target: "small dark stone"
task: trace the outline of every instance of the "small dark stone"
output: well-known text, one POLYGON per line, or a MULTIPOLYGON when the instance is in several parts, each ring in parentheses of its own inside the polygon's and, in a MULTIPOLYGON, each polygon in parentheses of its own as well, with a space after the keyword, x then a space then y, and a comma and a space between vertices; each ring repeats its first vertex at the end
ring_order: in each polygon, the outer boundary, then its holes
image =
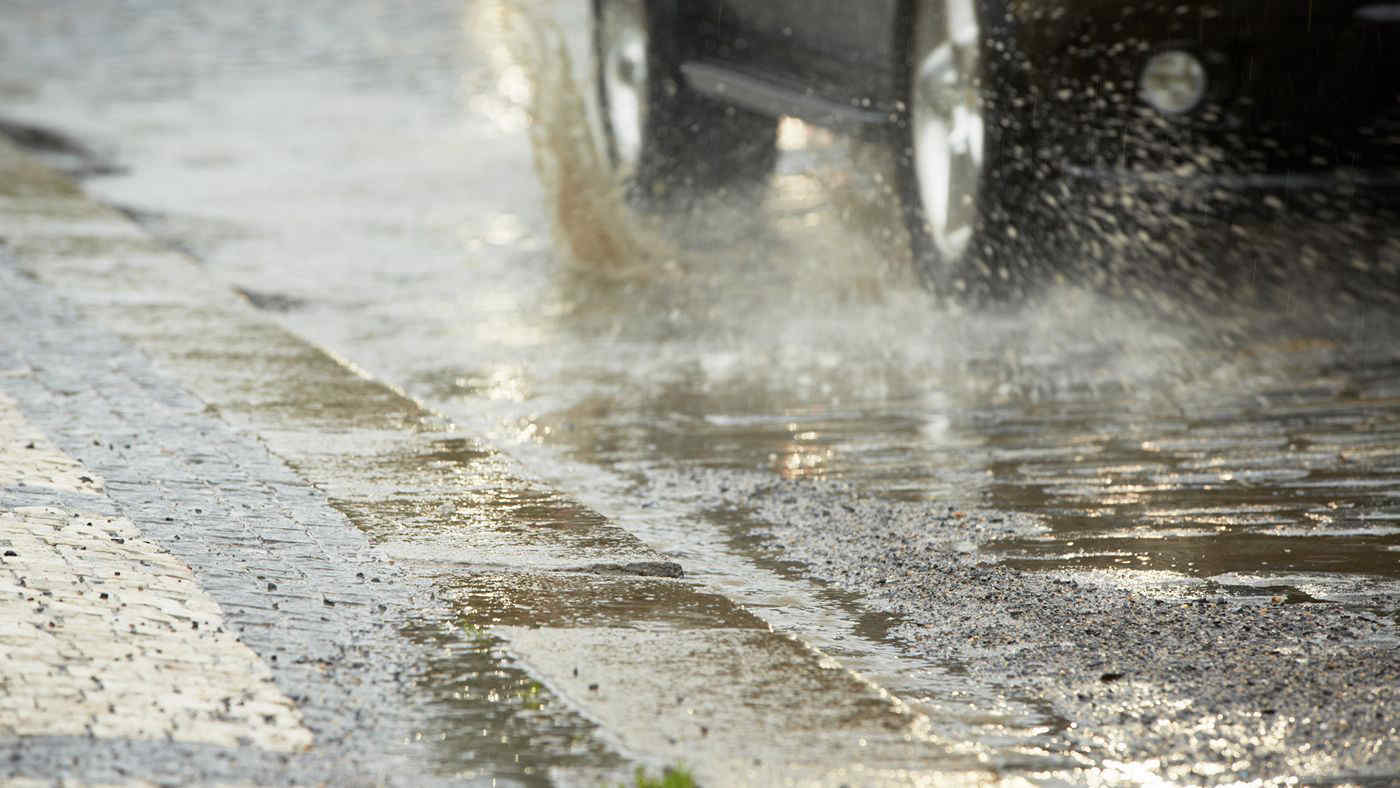
POLYGON ((587 686, 590 691, 597 691, 600 686, 596 683, 592 683, 587 686))
POLYGON ((36 447, 35 442, 31 441, 26 444, 25 448, 28 449, 35 449, 36 447))
POLYGON ((7 550, 4 552, 4 556, 9 557, 18 557, 18 553, 13 550, 7 550))
POLYGON ((267 582, 267 591, 274 591, 277 589, 277 585, 271 582, 267 582))
POLYGON ((1104 682, 1112 682, 1123 678, 1125 674, 1121 672, 1106 672, 1101 675, 1100 679, 1104 682))

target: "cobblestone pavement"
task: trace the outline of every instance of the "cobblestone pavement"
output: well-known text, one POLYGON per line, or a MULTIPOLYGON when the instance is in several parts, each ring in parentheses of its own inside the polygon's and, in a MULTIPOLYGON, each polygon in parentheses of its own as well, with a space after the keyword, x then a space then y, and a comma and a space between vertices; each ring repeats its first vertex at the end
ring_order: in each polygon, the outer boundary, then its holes
POLYGON ((204 743, 232 747, 248 744, 270 751, 301 752, 312 742, 295 705, 274 687, 268 668, 227 630, 219 606, 199 588, 188 565, 143 538, 130 520, 110 514, 101 479, 53 447, 20 414, 14 400, 0 394, 0 485, 56 493, 91 498, 61 506, 23 507, 0 513, 0 567, 0 641, 5 647, 0 676, 0 733, 9 736, 81 736, 204 743))
POLYGON ((294 704, 274 688, 266 665, 226 630, 219 607, 198 587, 189 568, 148 541, 125 519, 47 508, 23 508, 0 517, 5 549, 1 635, 6 645, 0 730, 11 736, 84 736, 207 743, 230 747, 248 744, 272 751, 300 751, 312 741, 294 704))
POLYGON ((278 328, 181 254, 152 241, 120 214, 89 202, 68 182, 0 144, 0 335, 0 539, 6 540, 4 603, 20 623, 3 631, 0 778, 278 783, 308 781, 360 784, 492 781, 595 783, 627 779, 633 765, 691 764, 710 783, 794 780, 824 785, 848 782, 986 781, 977 746, 937 739, 922 716, 804 643, 773 633, 761 618, 680 578, 683 569, 607 520, 527 479, 514 464, 422 407, 278 328))

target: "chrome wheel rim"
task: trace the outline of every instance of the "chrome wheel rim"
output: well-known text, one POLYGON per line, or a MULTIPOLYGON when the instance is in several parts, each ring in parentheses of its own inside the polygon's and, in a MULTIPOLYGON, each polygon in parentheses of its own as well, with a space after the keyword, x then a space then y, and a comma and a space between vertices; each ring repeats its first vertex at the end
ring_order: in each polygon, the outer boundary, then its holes
POLYGON ((957 264, 968 252, 976 229, 978 192, 983 165, 985 136, 980 83, 980 34, 974 0, 937 0, 922 4, 915 26, 911 111, 914 165, 926 231, 945 264, 957 264))
POLYGON ((649 85, 647 63, 648 37, 644 0, 605 0, 601 4, 599 53, 601 61, 600 83, 603 94, 604 121, 607 125, 611 156, 617 169, 624 174, 634 171, 642 153, 649 85))

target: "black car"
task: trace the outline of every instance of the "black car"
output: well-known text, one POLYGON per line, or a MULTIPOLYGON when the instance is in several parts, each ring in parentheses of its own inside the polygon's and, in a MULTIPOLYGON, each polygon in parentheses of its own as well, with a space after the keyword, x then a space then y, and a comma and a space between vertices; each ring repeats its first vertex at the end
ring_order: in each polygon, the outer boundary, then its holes
POLYGON ((1100 0, 594 0, 598 101, 610 157, 634 194, 646 197, 678 189, 702 189, 767 174, 774 164, 777 119, 784 115, 889 140, 896 153, 903 208, 922 276, 938 292, 986 289, 1008 275, 999 244, 1022 233, 1022 216, 1066 179, 1177 183, 1192 189, 1287 192, 1336 184, 1393 195, 1400 155, 1400 4, 1342 0, 1218 0, 1206 3, 1100 0))

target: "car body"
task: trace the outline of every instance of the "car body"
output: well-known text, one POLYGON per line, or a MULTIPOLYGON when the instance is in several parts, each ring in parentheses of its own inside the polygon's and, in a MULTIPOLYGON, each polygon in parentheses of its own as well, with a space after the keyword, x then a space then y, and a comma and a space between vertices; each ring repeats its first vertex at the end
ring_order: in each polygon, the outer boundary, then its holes
POLYGON ((678 161, 688 183, 767 171, 774 119, 785 115, 890 142, 896 155, 900 194, 919 272, 936 291, 1007 281, 1017 266, 1028 270, 1027 253, 1007 249, 1025 241, 1035 220, 1026 211, 1054 184, 1141 184, 1182 195, 1246 194, 1245 205, 1263 192, 1288 196, 1342 195, 1387 213, 1400 203, 1400 3, 1359 0, 1214 0, 1210 2, 1069 0, 595 0, 600 93, 605 119, 613 96, 626 94, 622 72, 646 74, 637 120, 608 120, 607 127, 643 129, 609 139, 637 139, 645 191, 656 192, 678 161), (611 21, 625 5, 645 34, 645 64, 625 69, 611 21))
MULTIPOLYGON (((1040 152, 1060 165, 1109 171, 1170 172, 1186 165, 1203 165, 1201 150, 1216 149, 1213 167, 1222 175, 1309 173, 1351 168, 1391 177, 1400 163, 1400 5, 1352 0, 1234 0, 1210 3, 1016 0, 1004 6, 1004 81, 997 89, 1016 92, 1023 103, 1015 122, 1029 125, 1040 152), (1208 88, 1203 100, 1189 111, 1166 116, 1139 99, 1139 79, 1150 56, 1170 49, 1192 52, 1207 66, 1208 88)), ((690 0, 679 3, 683 75, 699 89, 767 113, 793 115, 816 123, 848 127, 897 122, 905 107, 904 65, 911 4, 903 0, 690 0)))

